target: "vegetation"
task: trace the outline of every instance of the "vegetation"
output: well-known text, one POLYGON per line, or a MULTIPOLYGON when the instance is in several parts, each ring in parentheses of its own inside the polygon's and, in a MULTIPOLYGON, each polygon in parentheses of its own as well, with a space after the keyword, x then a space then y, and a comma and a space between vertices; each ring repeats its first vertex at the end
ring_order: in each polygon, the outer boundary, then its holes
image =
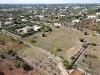
POLYGON ((74 61, 74 60, 69 61, 65 60, 62 61, 64 65, 66 68, 67 69, 72 69, 74 61))
POLYGON ((85 42, 85 39, 83 38, 78 39, 81 41, 79 42, 85 42))
POLYGON ((64 51, 57 45, 56 45, 51 49, 51 53, 54 54, 58 51, 64 51))
POLYGON ((32 70, 32 67, 23 61, 19 60, 17 60, 16 59, 15 64, 17 68, 22 68, 26 71, 32 70))
POLYGON ((5 75, 3 71, 2 73, 0 70, 0 75, 5 75))
POLYGON ((100 24, 99 22, 96 26, 95 30, 100 34, 100 24))
POLYGON ((18 60, 17 61, 16 59, 15 64, 17 68, 21 67, 22 62, 18 60))
POLYGON ((52 30, 50 26, 43 26, 42 29, 43 32, 51 32, 52 30))

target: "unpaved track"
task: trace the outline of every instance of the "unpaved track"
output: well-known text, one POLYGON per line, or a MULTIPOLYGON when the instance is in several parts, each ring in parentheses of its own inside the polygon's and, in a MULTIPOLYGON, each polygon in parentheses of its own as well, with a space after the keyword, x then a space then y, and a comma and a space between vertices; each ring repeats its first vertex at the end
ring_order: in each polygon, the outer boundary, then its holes
POLYGON ((60 70, 62 75, 69 75, 67 71, 61 62, 59 62, 58 65, 59 70, 60 70))

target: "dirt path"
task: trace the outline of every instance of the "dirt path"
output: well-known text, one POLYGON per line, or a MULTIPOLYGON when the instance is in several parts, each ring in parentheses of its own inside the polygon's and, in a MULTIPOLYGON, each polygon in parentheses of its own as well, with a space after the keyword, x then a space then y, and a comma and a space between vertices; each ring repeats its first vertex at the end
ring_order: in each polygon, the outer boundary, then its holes
POLYGON ((60 70, 62 75, 69 75, 67 71, 64 67, 62 63, 60 61, 58 64, 59 71, 60 70))

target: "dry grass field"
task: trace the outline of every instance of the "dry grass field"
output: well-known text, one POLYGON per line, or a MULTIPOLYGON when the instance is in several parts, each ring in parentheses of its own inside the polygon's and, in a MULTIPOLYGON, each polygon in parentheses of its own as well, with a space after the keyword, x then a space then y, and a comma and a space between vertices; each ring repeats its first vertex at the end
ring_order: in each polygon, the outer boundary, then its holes
POLYGON ((68 28, 64 27, 62 28, 56 28, 52 30, 54 31, 46 33, 46 36, 48 37, 42 37, 42 33, 38 33, 32 36, 30 36, 24 39, 27 40, 29 43, 33 44, 33 45, 41 48, 47 50, 56 55, 63 56, 67 55, 66 54, 66 51, 70 50, 72 48, 77 49, 73 51, 75 51, 78 50, 81 46, 81 42, 78 40, 84 36, 84 34, 83 33, 77 30, 75 30, 68 28), (31 42, 34 40, 36 42, 31 42))
POLYGON ((47 37, 42 37, 42 33, 38 33, 34 35, 30 36, 24 39, 28 42, 34 45, 35 46, 36 46, 49 51, 54 54, 58 56, 59 56, 66 58, 71 56, 69 55, 72 55, 76 53, 81 47, 82 44, 79 39, 82 38, 86 39, 87 42, 92 42, 98 44, 100 44, 100 36, 94 36, 94 33, 90 31, 88 31, 89 35, 83 35, 85 34, 81 31, 69 28, 63 27, 61 28, 53 28, 53 30, 54 31, 45 33, 47 37))

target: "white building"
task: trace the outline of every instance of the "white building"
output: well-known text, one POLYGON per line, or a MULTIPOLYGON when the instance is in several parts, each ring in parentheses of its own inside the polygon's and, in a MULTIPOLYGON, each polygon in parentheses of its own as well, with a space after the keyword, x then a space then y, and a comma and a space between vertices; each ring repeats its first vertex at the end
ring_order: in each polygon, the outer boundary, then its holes
POLYGON ((54 26, 57 27, 61 27, 61 24, 59 23, 54 23, 54 26))
POLYGON ((7 21, 3 24, 7 25, 12 23, 12 21, 7 21))
POLYGON ((39 17, 41 19, 45 18, 44 17, 44 15, 35 15, 35 17, 39 17))
POLYGON ((26 27, 19 29, 17 29, 17 32, 20 34, 24 34, 28 33, 28 31, 33 27, 26 26, 26 27))
POLYGON ((60 18, 61 17, 67 16, 65 15, 59 14, 60 18))
POLYGON ((43 27, 36 25, 35 25, 32 27, 34 31, 37 31, 43 27))
POLYGON ((76 25, 75 24, 80 22, 80 20, 76 19, 74 20, 72 20, 72 25, 76 25))
POLYGON ((0 29, 1 27, 1 20, 0 22, 0 29))
POLYGON ((96 22, 100 22, 100 19, 96 19, 96 22))
POLYGON ((19 16, 22 18, 24 18, 24 16, 19 16))
POLYGON ((28 21, 25 19, 24 19, 20 19, 24 22, 28 21))
POLYGON ((7 19, 12 20, 15 18, 10 17, 7 19))
POLYGON ((30 29, 34 29, 32 30, 35 31, 35 32, 42 28, 41 26, 35 25, 34 26, 30 27, 32 26, 27 26, 20 29, 15 30, 20 34, 27 34, 30 29))
POLYGON ((98 16, 90 15, 86 18, 91 19, 96 19, 97 17, 98 16))
POLYGON ((79 23, 81 21, 77 19, 74 20, 72 20, 72 23, 79 23))
POLYGON ((100 15, 100 12, 97 12, 96 15, 100 15))

